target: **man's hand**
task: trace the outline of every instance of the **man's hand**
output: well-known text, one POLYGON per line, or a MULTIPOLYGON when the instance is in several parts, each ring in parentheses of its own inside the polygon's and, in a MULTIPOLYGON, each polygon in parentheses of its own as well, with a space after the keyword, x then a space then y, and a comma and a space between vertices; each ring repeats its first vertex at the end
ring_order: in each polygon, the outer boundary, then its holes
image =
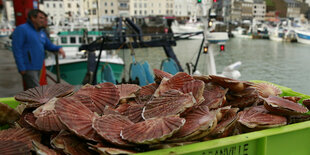
POLYGON ((25 71, 20 71, 20 74, 23 75, 27 72, 25 71))
POLYGON ((59 53, 64 59, 66 57, 65 52, 63 49, 64 48, 60 48, 58 52, 59 52, 59 53))

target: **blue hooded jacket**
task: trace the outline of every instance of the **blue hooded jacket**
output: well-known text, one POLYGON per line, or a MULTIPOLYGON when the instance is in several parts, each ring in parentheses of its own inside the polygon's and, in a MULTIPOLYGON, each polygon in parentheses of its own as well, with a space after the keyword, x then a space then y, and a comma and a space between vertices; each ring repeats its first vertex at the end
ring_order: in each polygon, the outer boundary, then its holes
POLYGON ((45 56, 45 50, 52 51, 58 51, 62 47, 54 45, 49 39, 46 34, 43 30, 36 31, 32 23, 28 20, 26 23, 19 26, 14 30, 12 37, 12 48, 15 59, 19 72, 29 70, 41 70, 45 56))

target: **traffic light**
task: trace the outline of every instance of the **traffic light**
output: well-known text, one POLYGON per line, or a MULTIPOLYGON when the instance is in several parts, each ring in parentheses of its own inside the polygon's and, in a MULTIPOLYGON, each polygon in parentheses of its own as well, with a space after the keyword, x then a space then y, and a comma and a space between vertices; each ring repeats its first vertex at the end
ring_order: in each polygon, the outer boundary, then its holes
POLYGON ((220 51, 225 51, 225 45, 220 45, 220 51))
POLYGON ((208 52, 208 46, 204 46, 203 51, 204 54, 207 54, 208 52))
POLYGON ((197 3, 201 3, 203 1, 201 0, 197 0, 197 3))
POLYGON ((218 2, 216 1, 218 0, 213 0, 214 3, 218 2))

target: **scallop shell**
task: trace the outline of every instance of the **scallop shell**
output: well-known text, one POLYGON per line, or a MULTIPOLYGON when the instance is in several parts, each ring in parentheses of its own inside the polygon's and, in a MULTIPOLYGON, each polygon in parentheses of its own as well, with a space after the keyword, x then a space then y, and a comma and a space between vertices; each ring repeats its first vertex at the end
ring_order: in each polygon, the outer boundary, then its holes
POLYGON ((200 80, 207 84, 207 83, 211 82, 211 77, 208 75, 193 75, 192 77, 197 80, 200 80))
POLYGON ((174 76, 171 74, 158 69, 153 69, 154 75, 155 75, 155 79, 156 83, 160 83, 164 77, 165 78, 169 79, 174 76))
MULTIPOLYGON (((22 143, 29 148, 32 148, 32 145, 31 140, 35 140, 39 141, 41 140, 41 136, 33 130, 24 128, 13 128, 9 129, 0 131, 0 141, 6 141, 11 142, 9 141, 14 141, 18 143, 22 143)), ((0 151, 1 153, 3 152, 1 151, 0 151)))
POLYGON ((83 140, 71 134, 64 130, 62 130, 58 135, 51 140, 51 144, 53 148, 62 150, 65 154, 76 155, 88 155, 95 154, 95 152, 92 152, 88 147, 83 140))
POLYGON ((123 149, 114 147, 106 146, 100 143, 99 143, 96 145, 88 144, 90 145, 90 149, 92 149, 99 153, 99 154, 103 154, 103 155, 107 154, 112 155, 125 154, 123 155, 128 154, 133 154, 138 153, 132 150, 123 149))
POLYGON ((246 81, 241 81, 237 80, 224 77, 213 75, 209 75, 211 79, 209 80, 212 82, 214 82, 225 88, 228 88, 233 91, 237 92, 241 91, 250 86, 254 84, 253 83, 246 81))
POLYGON ((111 115, 103 115, 102 117, 95 119, 93 123, 93 127, 101 137, 102 137, 109 142, 110 142, 117 145, 124 146, 132 146, 132 145, 122 139, 121 138, 120 136, 121 130, 130 125, 131 125, 135 124, 132 122, 127 118, 125 116, 117 115, 109 114, 111 115))
MULTIPOLYGON (((213 125, 217 126, 216 125, 215 122, 217 121, 216 118, 216 113, 217 115, 218 111, 209 111, 209 108, 206 106, 201 106, 188 113, 185 117, 186 121, 184 125, 178 132, 173 135, 172 139, 178 141, 188 140, 189 139, 199 134, 205 133, 203 134, 205 135, 210 132, 214 128, 213 125)), ((196 139, 192 139, 190 140, 194 140, 196 139)))
POLYGON ((74 86, 67 84, 62 84, 58 83, 60 84, 46 85, 40 86, 33 88, 27 90, 20 93, 15 96, 15 98, 17 101, 28 102, 32 102, 42 104, 47 102, 51 99, 55 97, 62 97, 67 95, 73 92, 74 88, 74 86))
POLYGON ((67 128, 66 127, 66 126, 62 124, 57 115, 55 109, 55 103, 57 100, 57 98, 53 98, 45 104, 33 111, 33 113, 36 118, 35 123, 36 127, 40 130, 49 132, 52 131, 59 131, 67 128))
POLYGON ((160 84, 157 90, 155 91, 154 96, 157 97, 164 93, 164 92, 168 91, 172 89, 180 90, 183 86, 186 83, 193 80, 193 78, 189 75, 188 74, 183 72, 180 72, 178 73, 169 79, 165 79, 165 77, 160 84))
POLYGON ((82 137, 89 140, 93 140, 96 141, 96 133, 94 129, 92 127, 92 121, 98 117, 96 114, 91 111, 79 101, 75 101, 69 98, 60 98, 55 104, 55 110, 58 115, 58 116, 61 121, 69 130, 82 137))
POLYGON ((188 108, 192 107, 195 103, 196 100, 194 98, 191 94, 183 94, 182 92, 175 90, 171 90, 166 92, 161 96, 157 98, 153 98, 148 104, 147 103, 144 109, 143 108, 142 117, 145 119, 147 119, 155 117, 161 117, 171 115, 175 115, 179 114, 183 112, 188 108))
POLYGON ((306 113, 309 111, 307 108, 302 105, 298 103, 293 102, 289 100, 281 98, 282 97, 274 96, 270 95, 268 98, 264 98, 265 104, 264 103, 265 108, 273 113, 280 115, 296 115, 306 113))
POLYGON ((214 137, 226 137, 230 135, 232 131, 232 130, 235 126, 236 121, 237 123, 238 116, 237 118, 237 113, 239 109, 240 108, 232 108, 224 111, 226 112, 224 113, 222 118, 219 121, 216 127, 210 134, 211 135, 214 137))
POLYGON ((136 100, 138 104, 146 104, 148 101, 152 99, 153 95, 155 92, 159 85, 157 83, 154 83, 141 87, 141 89, 136 92, 136 96, 135 100, 136 100))
POLYGON ((306 106, 309 110, 310 108, 310 99, 306 99, 304 100, 303 100, 302 104, 306 106))
POLYGON ((8 104, 0 103, 0 126, 3 125, 10 123, 10 124, 14 122, 20 118, 20 114, 15 110, 7 105, 8 104))
POLYGON ((260 96, 265 97, 263 98, 268 98, 269 95, 277 96, 281 94, 282 92, 279 88, 272 84, 268 83, 256 83, 252 86, 250 86, 256 88, 260 96))
POLYGON ((181 87, 181 92, 186 93, 192 93, 194 97, 196 100, 196 105, 198 105, 204 101, 203 92, 204 92, 205 84, 203 81, 199 80, 194 80, 190 81, 184 84, 182 88, 181 87))
POLYGON ((84 86, 78 91, 74 94, 80 94, 89 96, 93 101, 95 105, 101 112, 97 114, 99 114, 99 115, 103 114, 104 108, 104 107, 108 105, 109 106, 114 107, 118 104, 120 97, 119 92, 115 85, 113 83, 107 82, 105 83, 99 84, 94 86, 90 85, 86 85, 84 86))
POLYGON ((28 112, 30 113, 27 113, 24 115, 23 116, 24 121, 27 123, 27 126, 24 125, 22 125, 28 128, 30 128, 32 127, 33 128, 37 129, 38 131, 39 129, 36 124, 35 121, 36 123, 36 118, 32 112, 28 112), (28 127, 28 126, 32 126, 30 127, 28 127))
POLYGON ((128 118, 129 119, 133 122, 135 123, 140 122, 144 120, 142 117, 142 113, 145 106, 144 104, 132 104, 134 105, 130 105, 127 110, 126 113, 126 115, 128 118))
POLYGON ((135 97, 135 92, 139 90, 140 88, 141 90, 141 87, 135 84, 123 84, 119 85, 116 85, 116 86, 118 89, 120 93, 120 99, 132 98, 135 97))
POLYGON ((36 153, 39 154, 54 155, 59 155, 59 153, 58 153, 54 150, 51 149, 37 141, 32 141, 33 147, 36 153))
POLYGON ((212 84, 213 83, 207 83, 209 84, 205 84, 205 87, 203 93, 204 101, 199 105, 206 105, 210 108, 208 109, 215 109, 223 106, 225 98, 226 92, 227 94, 228 89, 225 89, 220 86, 212 84))
POLYGON ((231 100, 227 100, 229 101, 224 105, 231 105, 232 107, 236 107, 241 108, 248 107, 253 105, 257 105, 260 101, 261 103, 261 98, 260 98, 256 89, 248 87, 248 88, 245 89, 241 91, 234 95, 238 96, 233 98, 235 99, 231 100))
POLYGON ((101 109, 98 108, 94 103, 90 96, 85 95, 81 94, 75 94, 67 98, 71 98, 71 99, 79 101, 89 109, 93 112, 97 112, 95 113, 100 114, 102 113, 101 109))
POLYGON ((287 120, 285 117, 272 114, 266 113, 266 109, 265 111, 264 108, 260 107, 251 107, 249 108, 244 110, 238 113, 239 119, 238 117, 238 122, 247 127, 248 128, 268 128, 286 125, 287 124, 287 120))
POLYGON ((283 99, 286 99, 296 103, 301 99, 301 97, 295 96, 282 96, 283 99))
POLYGON ((166 116, 168 117, 164 117, 151 119, 131 125, 130 125, 126 127, 122 130, 120 136, 121 134, 122 139, 127 140, 127 141, 139 144, 149 144, 158 143, 170 137, 176 132, 184 125, 185 121, 185 119, 177 116, 166 116))
POLYGON ((0 150, 1 154, 8 155, 28 155, 26 154, 31 155, 31 147, 27 146, 27 144, 26 142, 22 142, 17 140, 1 140, 0 143, 0 150))

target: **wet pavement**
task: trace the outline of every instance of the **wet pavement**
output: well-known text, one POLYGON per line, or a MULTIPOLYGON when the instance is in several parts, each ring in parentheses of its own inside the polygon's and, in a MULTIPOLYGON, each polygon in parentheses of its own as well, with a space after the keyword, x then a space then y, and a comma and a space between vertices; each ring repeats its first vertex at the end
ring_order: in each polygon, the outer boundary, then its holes
POLYGON ((20 74, 18 72, 12 52, 2 47, 0 47, 0 96, 1 98, 6 97, 12 97, 16 94, 22 91, 23 91, 22 82, 22 78, 20 74))

